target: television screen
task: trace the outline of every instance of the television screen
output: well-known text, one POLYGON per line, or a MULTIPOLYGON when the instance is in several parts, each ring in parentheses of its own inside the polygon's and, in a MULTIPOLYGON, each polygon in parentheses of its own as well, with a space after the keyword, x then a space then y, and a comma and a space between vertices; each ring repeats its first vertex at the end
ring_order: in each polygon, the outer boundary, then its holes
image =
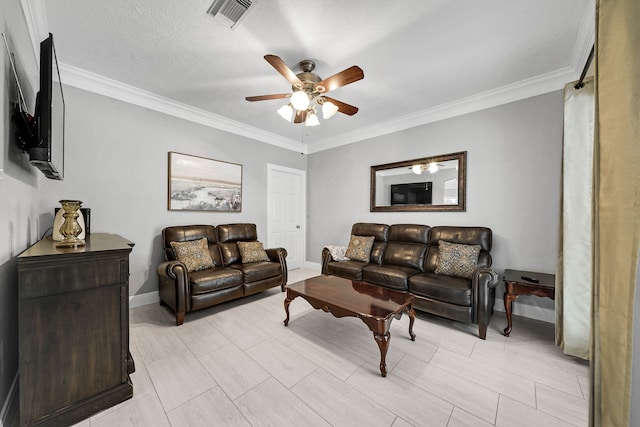
POLYGON ((29 151, 30 162, 41 171, 48 178, 62 180, 64 175, 65 104, 55 48, 52 33, 48 38, 41 42, 40 49, 40 89, 37 100, 37 112, 38 134, 37 143, 29 151))

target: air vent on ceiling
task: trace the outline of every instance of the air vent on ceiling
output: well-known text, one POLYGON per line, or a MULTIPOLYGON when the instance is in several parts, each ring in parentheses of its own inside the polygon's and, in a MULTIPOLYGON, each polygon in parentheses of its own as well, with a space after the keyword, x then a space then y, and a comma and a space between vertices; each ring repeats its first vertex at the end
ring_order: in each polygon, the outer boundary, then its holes
POLYGON ((233 29, 246 17, 248 13, 258 2, 258 0, 215 0, 208 10, 207 13, 211 15, 228 27, 233 29))

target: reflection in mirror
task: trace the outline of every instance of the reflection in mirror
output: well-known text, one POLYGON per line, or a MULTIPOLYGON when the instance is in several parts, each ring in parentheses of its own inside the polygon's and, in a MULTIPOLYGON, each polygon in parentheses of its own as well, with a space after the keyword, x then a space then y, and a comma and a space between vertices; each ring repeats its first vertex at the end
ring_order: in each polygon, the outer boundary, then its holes
POLYGON ((465 211, 465 204, 466 184, 465 180, 466 170, 466 152, 448 154, 375 166, 371 166, 371 211, 465 211))

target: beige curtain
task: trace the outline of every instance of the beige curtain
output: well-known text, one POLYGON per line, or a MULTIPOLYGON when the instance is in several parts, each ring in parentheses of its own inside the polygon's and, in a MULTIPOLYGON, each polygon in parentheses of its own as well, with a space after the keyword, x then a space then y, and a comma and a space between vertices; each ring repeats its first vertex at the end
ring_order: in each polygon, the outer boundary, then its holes
POLYGON ((590 421, 592 426, 629 426, 630 409, 633 321, 633 310, 638 251, 640 244, 640 133, 640 0, 598 0, 596 14, 596 103, 595 160, 596 194, 594 220, 595 229, 594 292, 592 312, 591 381, 591 405, 590 421))
POLYGON ((582 87, 576 88, 576 82, 566 84, 564 92, 564 120, 562 182, 562 212, 560 220, 560 235, 559 252, 556 275, 556 342, 566 354, 585 359, 589 357, 589 348, 591 312, 587 309, 591 306, 593 281, 592 269, 593 253, 593 206, 594 194, 593 167, 595 87, 593 78, 588 78, 582 87))

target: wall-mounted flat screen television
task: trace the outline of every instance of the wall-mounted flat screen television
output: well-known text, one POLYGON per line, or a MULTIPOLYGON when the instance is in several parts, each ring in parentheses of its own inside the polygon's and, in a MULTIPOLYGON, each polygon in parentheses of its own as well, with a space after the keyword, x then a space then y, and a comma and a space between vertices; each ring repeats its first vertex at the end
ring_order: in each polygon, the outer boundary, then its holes
POLYGON ((65 126, 65 104, 55 48, 52 33, 48 38, 40 43, 40 89, 37 96, 36 107, 36 118, 38 129, 37 142, 28 150, 30 163, 40 170, 46 177, 51 179, 62 180, 64 176, 64 148, 65 126))

